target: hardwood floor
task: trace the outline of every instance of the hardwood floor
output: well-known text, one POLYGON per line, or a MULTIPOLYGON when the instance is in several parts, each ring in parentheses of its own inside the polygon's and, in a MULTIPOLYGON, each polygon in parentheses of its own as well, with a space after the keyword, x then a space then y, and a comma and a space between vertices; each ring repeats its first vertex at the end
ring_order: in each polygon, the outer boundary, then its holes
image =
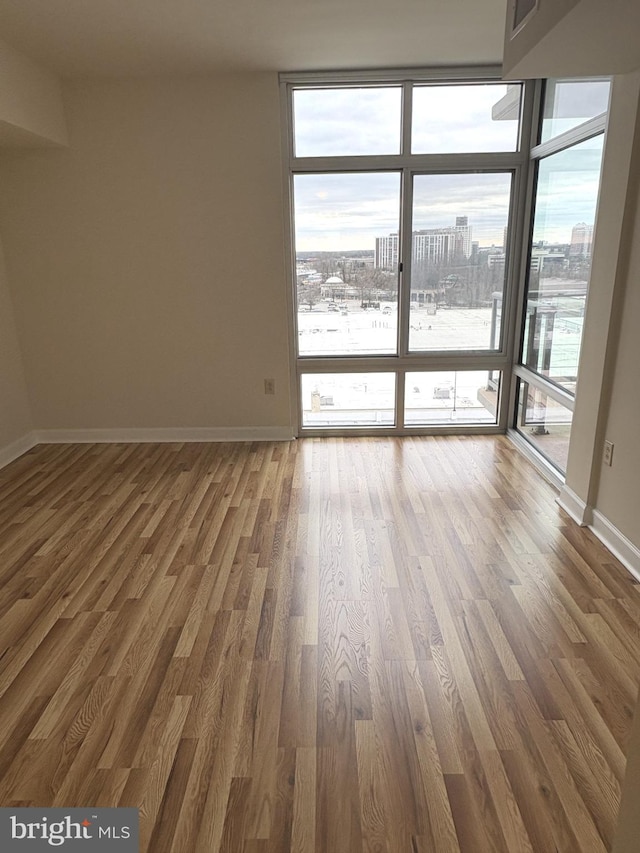
POLYGON ((141 808, 141 850, 150 853, 358 853, 368 851, 395 853, 598 853, 611 847, 640 672, 640 595, 637 584, 589 532, 576 527, 556 506, 554 492, 503 437, 316 439, 270 444, 39 446, 0 473, 0 806, 133 806, 141 808))

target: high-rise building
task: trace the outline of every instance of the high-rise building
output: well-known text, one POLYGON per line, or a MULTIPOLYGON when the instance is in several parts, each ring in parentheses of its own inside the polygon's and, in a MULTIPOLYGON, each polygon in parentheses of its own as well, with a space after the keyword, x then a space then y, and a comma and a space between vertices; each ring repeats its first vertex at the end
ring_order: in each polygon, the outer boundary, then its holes
POLYGON ((468 216, 457 216, 454 228, 460 242, 460 248, 465 258, 468 258, 471 254, 471 226, 468 225, 468 216))
POLYGON ((577 224, 572 228, 571 242, 569 250, 569 256, 574 258, 579 257, 586 258, 591 256, 591 247, 593 236, 593 226, 582 222, 577 224))
MULTIPOLYGON (((472 250, 472 229, 468 222, 468 216, 456 217, 456 225, 442 228, 424 229, 412 232, 412 259, 414 263, 425 262, 440 263, 469 258, 472 250)), ((376 237, 375 252, 375 267, 385 269, 392 269, 396 267, 398 262, 398 233, 394 232, 385 237, 376 237)))
POLYGON ((396 269, 398 262, 398 232, 389 234, 387 237, 377 237, 375 243, 375 256, 374 267, 382 269, 396 269))

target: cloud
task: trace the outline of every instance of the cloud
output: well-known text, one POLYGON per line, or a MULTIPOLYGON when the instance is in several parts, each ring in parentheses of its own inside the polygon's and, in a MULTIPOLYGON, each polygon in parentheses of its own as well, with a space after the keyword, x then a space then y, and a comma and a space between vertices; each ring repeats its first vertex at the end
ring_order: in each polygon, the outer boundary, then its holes
MULTIPOLYGON (((396 85, 385 87, 354 87, 294 90, 293 103, 295 150, 296 156, 305 157, 400 154, 402 89, 396 85)), ((517 150, 518 120, 493 120, 492 109, 506 94, 508 86, 498 84, 475 84, 471 85, 416 85, 413 89, 412 153, 470 153, 517 150)))
MULTIPOLYGON (((400 218, 400 172, 301 174, 294 176, 294 191, 296 247, 298 251, 340 251, 375 248, 375 238, 398 231, 400 218)), ((470 174, 416 175, 414 181, 414 213, 413 230, 453 226, 457 216, 468 216, 473 230, 473 238, 483 245, 502 244, 509 208, 511 173, 470 174)))
POLYGON ((398 154, 400 149, 402 89, 398 86, 377 88, 294 89, 294 120, 296 157, 390 154, 398 154))
POLYGON ((400 172, 382 172, 376 173, 307 174, 294 176, 295 225, 296 247, 298 251, 318 250, 331 251, 344 251, 350 249, 374 249, 376 236, 381 236, 398 230, 400 211, 400 172))
MULTIPOLYGON (((400 170, 381 172, 301 173, 294 175, 295 237, 297 251, 342 251, 375 248, 375 238, 398 231, 400 218, 400 170)), ((306 89, 294 90, 296 155, 325 157, 396 154, 400 151, 402 88, 397 85, 386 86, 306 89)), ((426 153, 452 153, 514 150, 517 136, 517 120, 492 120, 492 108, 507 92, 507 86, 494 84, 415 86, 413 90, 413 149, 426 153)), ((482 246, 501 245, 509 211, 512 173, 471 172, 414 175, 413 230, 452 226, 457 216, 468 216, 474 239, 482 246)), ((534 239, 568 243, 573 225, 580 221, 594 222, 602 144, 601 136, 541 161, 534 239)))
POLYGON ((507 86, 484 85, 432 86, 414 86, 413 93, 412 153, 467 153, 516 151, 518 132, 518 120, 493 120, 492 115, 493 106, 507 94, 507 86))
POLYGON ((472 239, 483 245, 502 245, 504 229, 508 221, 512 177, 510 173, 470 173, 464 174, 419 175, 414 178, 413 230, 453 226, 457 216, 468 216, 469 224, 472 228, 472 239))
POLYGON ((580 221, 592 225, 595 220, 599 186, 603 139, 602 135, 550 156, 540 161, 539 168, 533 241, 544 240, 550 242, 569 242, 573 226, 580 221))

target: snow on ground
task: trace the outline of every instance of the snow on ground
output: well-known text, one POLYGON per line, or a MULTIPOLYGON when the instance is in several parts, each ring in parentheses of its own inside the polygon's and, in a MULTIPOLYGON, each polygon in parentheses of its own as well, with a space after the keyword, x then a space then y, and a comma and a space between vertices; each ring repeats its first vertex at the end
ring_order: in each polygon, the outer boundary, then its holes
MULTIPOLYGON (((302 378, 302 400, 305 424, 309 426, 392 424, 395 398, 395 374, 391 371, 383 373, 304 374, 302 378)), ((299 352, 301 356, 370 355, 395 354, 397 345, 397 310, 364 310, 353 304, 345 311, 330 311, 324 302, 310 310, 298 313, 299 352)), ((490 377, 487 371, 427 371, 423 370, 406 374, 405 397, 405 423, 495 423, 491 397, 486 392, 490 377)), ((412 309, 410 317, 410 349, 420 351, 489 350, 491 346, 491 308, 441 308, 434 314, 429 314, 426 308, 412 309)), ((580 340, 579 325, 557 327, 554 337, 551 361, 551 376, 566 376, 576 372, 580 340)), ((497 370, 491 378, 498 380, 497 370)))

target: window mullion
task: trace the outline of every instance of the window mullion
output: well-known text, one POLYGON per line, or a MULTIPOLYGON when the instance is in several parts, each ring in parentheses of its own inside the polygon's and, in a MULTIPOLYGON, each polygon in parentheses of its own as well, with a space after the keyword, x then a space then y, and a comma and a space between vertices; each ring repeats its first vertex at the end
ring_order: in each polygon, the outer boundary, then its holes
POLYGON ((531 159, 541 159, 561 151, 572 147, 581 142, 598 135, 604 132, 606 127, 607 114, 602 114, 571 129, 545 142, 532 146, 531 155, 531 159))
POLYGON ((401 357, 407 356, 409 349, 410 288, 411 284, 412 242, 413 188, 413 177, 410 169, 406 168, 402 172, 401 191, 401 209, 399 243, 400 249, 399 266, 398 327, 398 352, 401 357))
POLYGON ((413 101, 413 84, 408 82, 403 85, 402 116, 402 125, 401 148, 402 155, 407 156, 411 154, 411 135, 412 123, 413 101))
POLYGON ((500 171, 509 170, 521 165, 527 158, 527 152, 480 152, 482 153, 371 155, 349 155, 314 157, 298 157, 291 160, 292 171, 299 173, 366 171, 391 171, 409 167, 418 172, 448 173, 480 170, 487 171, 493 170, 500 171))

